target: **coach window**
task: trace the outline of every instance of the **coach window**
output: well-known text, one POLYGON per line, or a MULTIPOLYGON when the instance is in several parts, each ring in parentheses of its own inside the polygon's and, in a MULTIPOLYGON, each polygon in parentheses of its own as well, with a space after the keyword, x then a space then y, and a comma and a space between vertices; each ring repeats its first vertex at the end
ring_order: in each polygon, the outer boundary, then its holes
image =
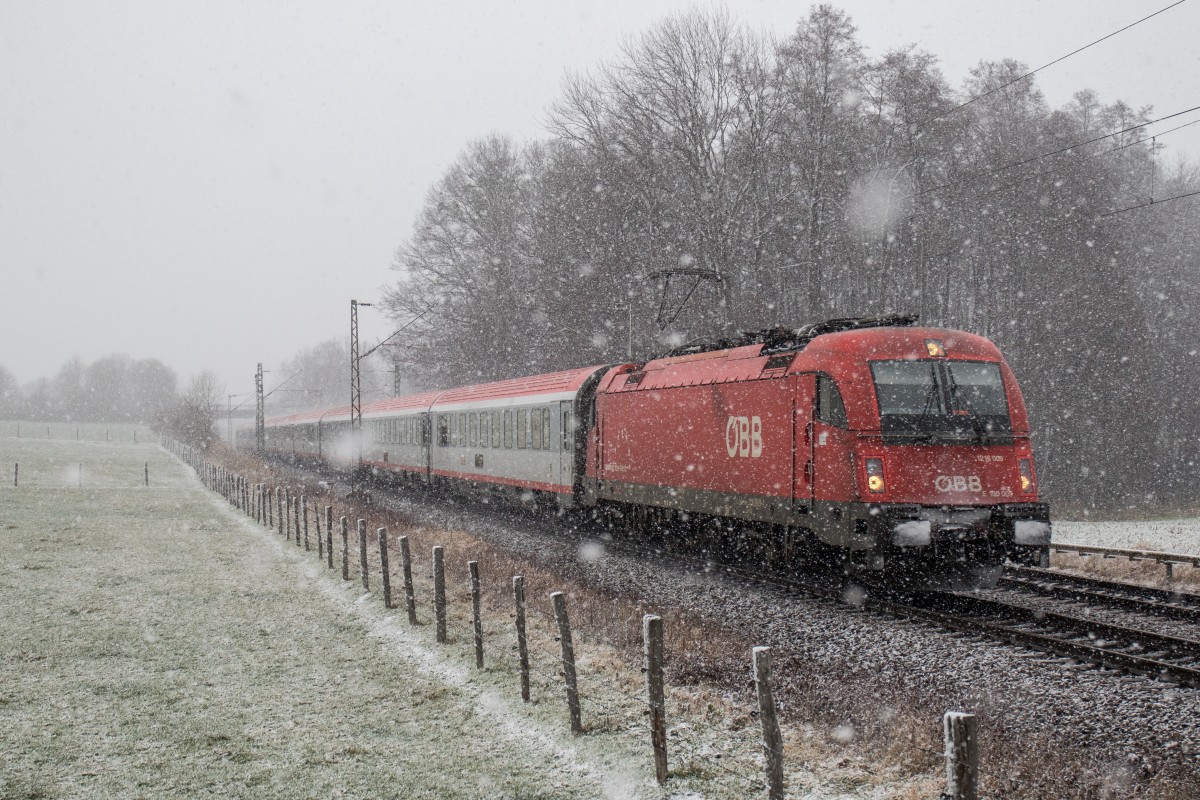
POLYGON ((501 445, 501 436, 502 430, 501 413, 498 409, 491 412, 491 448, 499 448, 501 445))
POLYGON ((844 402, 836 384, 832 378, 820 373, 817 377, 817 399, 815 415, 818 420, 840 428, 848 428, 848 422, 844 402))
POLYGON ((531 447, 536 450, 543 449, 544 438, 543 437, 543 422, 545 409, 541 408, 537 408, 532 410, 531 430, 532 440, 531 447))
POLYGON ((478 412, 471 412, 469 416, 469 443, 470 447, 474 448, 478 446, 479 438, 479 416, 478 412))
POLYGON ((516 409, 516 447, 519 449, 525 449, 526 445, 527 425, 527 409, 516 409))
POLYGON ((513 448, 513 430, 512 409, 506 409, 503 413, 503 446, 507 449, 513 448))
POLYGON ((447 415, 437 415, 438 434, 437 443, 439 447, 445 447, 449 445, 449 421, 447 415))

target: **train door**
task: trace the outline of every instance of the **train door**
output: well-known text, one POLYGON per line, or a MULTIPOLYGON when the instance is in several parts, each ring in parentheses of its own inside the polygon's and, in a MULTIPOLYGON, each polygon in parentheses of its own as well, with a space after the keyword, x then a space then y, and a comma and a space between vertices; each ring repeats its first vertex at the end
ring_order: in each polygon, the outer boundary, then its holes
POLYGON ((813 497, 813 415, 815 384, 815 374, 802 374, 794 377, 795 382, 792 393, 793 401, 793 508, 811 508, 813 497))
POLYGON ((559 408, 559 420, 561 439, 559 448, 559 463, 558 474, 560 483, 570 486, 574 484, 576 443, 574 419, 571 401, 560 401, 559 408))
POLYGON ((837 384, 830 376, 819 373, 815 377, 811 427, 813 516, 817 535, 828 543, 842 547, 853 547, 850 525, 849 503, 857 497, 853 461, 853 434, 849 431, 845 405, 837 384))
POLYGON ((420 474, 422 482, 429 482, 430 478, 432 438, 432 415, 428 412, 424 412, 418 415, 417 424, 418 436, 421 470, 420 474))

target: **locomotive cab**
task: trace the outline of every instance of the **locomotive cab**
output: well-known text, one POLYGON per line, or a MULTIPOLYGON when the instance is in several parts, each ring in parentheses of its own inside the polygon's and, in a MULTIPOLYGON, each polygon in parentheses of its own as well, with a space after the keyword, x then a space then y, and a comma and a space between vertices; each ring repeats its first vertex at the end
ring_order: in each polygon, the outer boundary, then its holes
MULTIPOLYGON (((814 534, 823 542, 843 548, 857 565, 873 569, 955 572, 961 568, 993 573, 1006 556, 1024 563, 1046 563, 1051 529, 1047 504, 1039 502, 1026 412, 1017 382, 996 347, 985 338, 961 332, 937 329, 885 328, 838 334, 813 341, 808 355, 824 368, 814 381, 814 408, 810 439, 814 534)), ((986 575, 971 582, 988 582, 986 575)))

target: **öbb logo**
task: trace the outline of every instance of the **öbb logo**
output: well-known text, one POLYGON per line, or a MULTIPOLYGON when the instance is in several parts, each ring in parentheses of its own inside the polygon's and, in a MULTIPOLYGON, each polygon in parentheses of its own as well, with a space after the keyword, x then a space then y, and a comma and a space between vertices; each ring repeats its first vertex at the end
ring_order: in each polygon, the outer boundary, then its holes
POLYGON ((934 479, 934 487, 939 492, 963 492, 967 491, 976 492, 982 491, 981 479, 977 476, 945 475, 940 475, 934 479))
POLYGON ((763 447, 761 418, 757 416, 730 416, 727 421, 726 432, 726 442, 727 452, 730 457, 750 457, 757 458, 761 456, 763 447))

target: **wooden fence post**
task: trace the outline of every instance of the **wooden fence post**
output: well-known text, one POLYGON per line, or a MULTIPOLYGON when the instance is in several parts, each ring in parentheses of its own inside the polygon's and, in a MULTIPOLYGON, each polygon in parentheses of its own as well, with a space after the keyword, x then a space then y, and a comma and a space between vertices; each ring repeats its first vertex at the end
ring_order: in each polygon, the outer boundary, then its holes
POLYGON ((382 583, 385 608, 389 609, 393 608, 389 568, 387 537, 387 528, 381 527, 377 529, 377 536, 379 543, 381 561, 382 583))
POLYGON ((975 715, 961 712, 946 712, 943 719, 944 725, 944 743, 946 763, 946 791, 942 796, 943 800, 978 800, 978 736, 977 719, 975 715))
POLYGON ((365 519, 360 518, 357 522, 357 526, 360 562, 360 572, 363 589, 369 591, 368 559, 367 548, 367 532, 365 519))
POLYGON ((771 682, 770 647, 757 646, 752 649, 752 658, 759 709, 763 732, 763 743, 770 800, 784 800, 784 791, 782 753, 782 740, 778 724, 771 682))
POLYGON ((432 551, 436 634, 436 642, 445 644, 447 640, 447 621, 443 550, 442 546, 433 546, 432 551))
POLYGON ((293 520, 295 536, 295 543, 297 547, 301 547, 301 512, 300 505, 302 496, 293 498, 293 520))
POLYGON ((665 785, 668 775, 667 746, 665 716, 665 686, 663 672, 663 656, 664 652, 663 625, 661 617, 648 614, 643 616, 644 662, 649 710, 649 718, 656 779, 659 785, 665 785))
POLYGON ((78 487, 82 487, 82 478, 83 472, 82 467, 82 463, 78 463, 78 472, 77 476, 78 480, 78 487))
POLYGON ((306 495, 302 494, 299 501, 303 516, 304 548, 307 552, 311 550, 309 532, 309 519, 306 495))
POLYGON ((398 540, 400 552, 408 619, 410 625, 417 625, 415 594, 412 577, 412 571, 409 545, 407 536, 400 536, 398 540))
POLYGON ((344 581, 350 581, 349 568, 349 549, 347 519, 345 516, 340 516, 340 525, 342 544, 342 577, 344 581))
POLYGON ((281 514, 281 524, 287 540, 290 540, 291 522, 291 502, 290 489, 284 486, 283 493, 283 510, 281 514))
POLYGON ((268 491, 268 501, 267 506, 269 518, 269 526, 273 528, 276 526, 275 517, 275 508, 278 496, 278 491, 277 487, 271 487, 268 491))
POLYGON ((148 487, 149 486, 148 467, 148 462, 145 462, 144 467, 144 485, 148 487))
POLYGON ((318 544, 318 561, 324 560, 324 539, 321 526, 321 513, 314 503, 314 518, 316 530, 316 536, 318 544))
POLYGON ((528 702, 530 698, 530 675, 525 618, 526 612, 524 576, 513 576, 513 585, 514 601, 516 612, 516 627, 522 700, 528 702))
POLYGON ((555 592, 550 595, 557 621, 561 648, 562 665, 571 724, 572 735, 582 735, 581 715, 571 631, 563 592, 555 592))
POLYGON ((468 561, 471 594, 476 668, 483 669, 483 634, 481 612, 481 588, 478 561, 468 561))
POLYGON ((19 471, 19 462, 14 464, 14 478, 13 483, 14 487, 18 487, 19 471))
POLYGON ((324 507, 326 532, 327 564, 329 569, 333 569, 333 534, 332 529, 333 525, 332 508, 331 504, 324 507))

